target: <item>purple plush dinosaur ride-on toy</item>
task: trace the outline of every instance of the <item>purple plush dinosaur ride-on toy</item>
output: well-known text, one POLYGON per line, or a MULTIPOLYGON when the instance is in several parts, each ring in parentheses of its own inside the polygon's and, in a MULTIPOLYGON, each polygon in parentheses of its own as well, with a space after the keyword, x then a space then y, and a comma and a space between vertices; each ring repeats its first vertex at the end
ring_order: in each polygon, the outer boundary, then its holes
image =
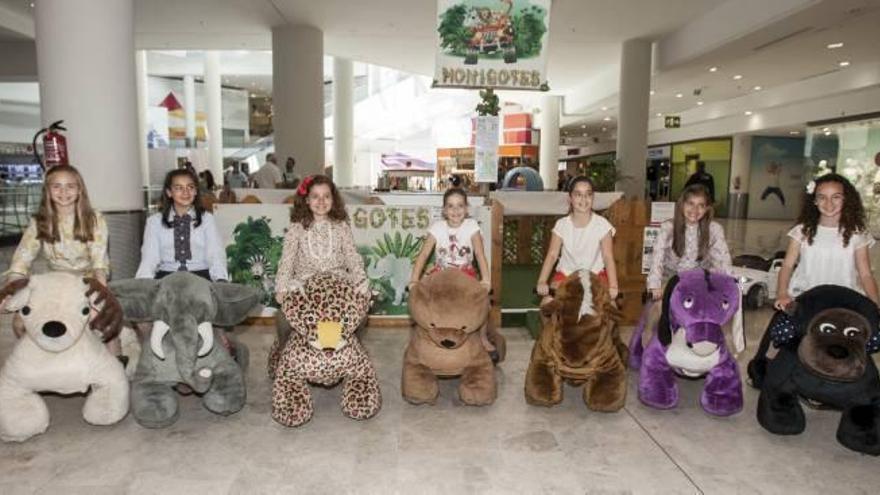
MULTIPOLYGON (((736 280, 728 275, 698 269, 680 273, 669 281, 664 292, 662 311, 654 332, 646 348, 642 347, 642 337, 650 309, 646 308, 630 342, 630 367, 639 370, 638 397, 645 405, 660 409, 672 409, 679 403, 678 375, 689 378, 707 377, 699 400, 706 413, 718 416, 727 416, 740 412, 743 406, 742 383, 736 361, 727 348, 722 328, 735 314, 739 308, 741 296, 736 280)), ((734 338, 738 352, 744 348, 744 338, 738 331, 734 338)))

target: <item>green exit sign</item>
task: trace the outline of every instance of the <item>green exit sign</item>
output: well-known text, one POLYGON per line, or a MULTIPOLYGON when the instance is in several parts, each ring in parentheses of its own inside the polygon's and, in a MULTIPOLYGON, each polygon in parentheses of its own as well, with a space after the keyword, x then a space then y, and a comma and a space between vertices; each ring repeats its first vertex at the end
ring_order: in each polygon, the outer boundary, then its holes
POLYGON ((680 128, 680 123, 681 121, 680 116, 667 115, 665 118, 665 128, 680 128))

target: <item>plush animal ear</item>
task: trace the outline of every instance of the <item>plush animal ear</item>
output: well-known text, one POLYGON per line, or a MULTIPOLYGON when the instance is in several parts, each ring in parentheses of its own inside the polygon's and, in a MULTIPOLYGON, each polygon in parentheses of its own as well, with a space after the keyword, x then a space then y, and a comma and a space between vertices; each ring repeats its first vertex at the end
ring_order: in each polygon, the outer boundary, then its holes
POLYGON ((212 285, 212 292, 216 303, 217 311, 212 322, 217 326, 230 327, 236 325, 245 319, 250 311, 259 301, 262 295, 259 289, 245 285, 225 282, 214 282, 212 285))
POLYGON ((428 325, 431 319, 431 315, 428 301, 430 301, 428 282, 421 281, 410 286, 409 290, 408 305, 411 318, 419 325, 428 325))
POLYGON ((138 321, 151 321, 157 318, 153 313, 153 305, 159 286, 160 281, 153 279, 127 279, 112 281, 107 286, 117 299, 122 307, 125 318, 129 320, 138 321))
POLYGON ((665 346, 668 346, 671 342, 671 336, 672 330, 670 326, 669 315, 669 305, 672 294, 679 281, 679 276, 675 274, 668 282, 664 290, 662 301, 662 309, 660 318, 658 322, 657 331, 658 340, 665 346))

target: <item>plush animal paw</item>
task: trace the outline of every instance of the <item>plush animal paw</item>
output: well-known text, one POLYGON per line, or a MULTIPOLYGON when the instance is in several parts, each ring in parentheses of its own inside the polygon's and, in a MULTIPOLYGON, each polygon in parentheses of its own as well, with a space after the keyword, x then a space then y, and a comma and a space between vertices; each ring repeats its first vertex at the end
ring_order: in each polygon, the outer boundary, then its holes
POLYGON ((346 380, 343 386, 342 401, 342 411, 347 417, 358 420, 363 420, 368 419, 376 415, 381 407, 382 399, 376 376, 374 375, 360 378, 351 378, 346 380))
POLYGON ((780 435, 794 435, 802 433, 806 426, 804 413, 797 396, 792 394, 773 393, 764 389, 758 399, 757 418, 762 427, 772 433, 780 435))
POLYGON ((837 432, 837 439, 844 446, 852 450, 875 456, 880 455, 880 405, 874 404, 861 405, 850 408, 844 411, 837 432))
POLYGON ((479 406, 488 405, 493 403, 497 396, 497 392, 496 383, 494 377, 494 368, 490 363, 482 366, 474 367, 467 369, 462 375, 459 387, 459 397, 462 402, 468 405, 479 406))
POLYGON ((132 384, 131 397, 132 411, 137 422, 147 428, 161 428, 169 426, 177 421, 179 414, 177 395, 173 388, 163 383, 136 383, 132 384))
POLYGON ((280 424, 290 427, 300 426, 308 422, 312 417, 314 411, 311 393, 307 384, 302 381, 288 378, 282 373, 276 379, 273 385, 272 410, 272 418, 280 424))
POLYGON ((418 365, 404 364, 403 370, 401 391, 404 399, 409 403, 418 405, 423 404, 434 404, 439 394, 439 386, 436 377, 431 370, 424 366, 418 365))

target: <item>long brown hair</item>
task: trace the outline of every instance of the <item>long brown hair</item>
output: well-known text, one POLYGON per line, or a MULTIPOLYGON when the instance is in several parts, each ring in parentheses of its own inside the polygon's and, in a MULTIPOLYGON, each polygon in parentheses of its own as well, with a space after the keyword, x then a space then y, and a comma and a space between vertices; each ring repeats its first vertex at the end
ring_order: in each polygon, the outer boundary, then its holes
POLYGON ((710 232, 710 226, 714 216, 714 211, 713 202, 708 190, 703 184, 692 184, 684 189, 676 202, 673 221, 673 240, 672 249, 679 258, 685 254, 686 248, 686 221, 684 217, 684 204, 691 196, 702 196, 706 203, 707 208, 705 213, 698 223, 698 250, 697 261, 702 261, 705 257, 709 250, 710 232))
POLYGON ((75 179, 79 188, 79 195, 74 207, 74 225, 73 232, 75 240, 82 242, 90 242, 94 240, 94 232, 96 228, 97 220, 96 214, 90 203, 85 184, 81 175, 75 167, 68 165, 58 165, 47 170, 44 177, 42 192, 42 196, 38 210, 34 217, 37 229, 37 239, 50 243, 60 242, 60 232, 58 224, 58 216, 51 198, 50 187, 51 178, 60 173, 70 173, 75 179))
POLYGON ((291 222, 300 223, 304 229, 308 229, 314 221, 314 217, 306 201, 309 194, 313 187, 317 185, 327 185, 330 189, 333 203, 328 215, 330 220, 348 222, 349 217, 342 198, 337 188, 331 179, 324 175, 313 175, 303 179, 297 190, 293 206, 291 210, 291 222))
POLYGON ((820 216, 820 212, 815 203, 818 188, 822 183, 833 182, 841 184, 844 198, 838 228, 842 235, 844 247, 848 246, 849 241, 854 233, 864 232, 866 228, 866 215, 859 193, 848 179, 836 173, 830 173, 814 179, 815 187, 812 193, 806 192, 797 222, 803 225, 802 232, 810 246, 812 244, 816 234, 820 216))

